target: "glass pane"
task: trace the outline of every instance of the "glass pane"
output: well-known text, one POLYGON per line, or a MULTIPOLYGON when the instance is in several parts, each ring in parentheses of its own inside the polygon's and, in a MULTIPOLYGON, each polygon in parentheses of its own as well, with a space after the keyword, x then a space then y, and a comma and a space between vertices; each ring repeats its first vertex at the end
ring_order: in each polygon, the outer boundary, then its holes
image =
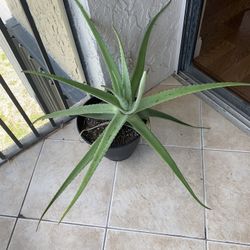
MULTIPOLYGON (((206 3, 197 42, 194 58, 194 64, 201 70, 211 77, 219 81, 229 81, 250 82, 250 1, 242 0, 207 0, 206 3)), ((233 91, 246 100, 250 102, 250 88, 238 88, 233 90, 233 91)))

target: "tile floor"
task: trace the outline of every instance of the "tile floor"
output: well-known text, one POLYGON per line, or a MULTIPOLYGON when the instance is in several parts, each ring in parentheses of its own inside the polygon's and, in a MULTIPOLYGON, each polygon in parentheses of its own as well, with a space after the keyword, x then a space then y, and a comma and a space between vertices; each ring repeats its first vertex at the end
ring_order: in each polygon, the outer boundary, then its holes
MULTIPOLYGON (((206 211, 193 200, 169 169, 143 141, 129 160, 117 163, 104 159, 95 174, 85 192, 61 224, 57 224, 59 217, 72 197, 81 177, 77 179, 59 199, 48 213, 37 232, 36 228, 39 216, 63 180, 88 148, 86 144, 79 141, 74 121, 6 164, 0 167, 0 249, 25 250, 70 249, 143 250, 161 249, 186 250, 250 250, 250 138, 195 96, 188 96, 157 107, 188 122, 198 125, 209 126, 210 130, 188 128, 158 119, 152 119, 151 127, 171 153, 198 196, 213 209, 206 211)), ((156 88, 169 88, 179 84, 175 79, 171 78, 156 88)))

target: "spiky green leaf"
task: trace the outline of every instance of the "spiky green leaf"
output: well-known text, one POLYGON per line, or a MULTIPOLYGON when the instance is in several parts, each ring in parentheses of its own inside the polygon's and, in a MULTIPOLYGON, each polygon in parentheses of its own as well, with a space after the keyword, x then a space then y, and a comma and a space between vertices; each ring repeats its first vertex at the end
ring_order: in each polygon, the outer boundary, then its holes
POLYGON ((79 197, 82 193, 93 175, 100 162, 117 134, 126 121, 128 116, 117 113, 113 118, 109 124, 105 129, 103 133, 103 135, 99 144, 97 148, 94 156, 89 168, 80 185, 76 193, 76 194, 67 208, 63 214, 62 218, 59 220, 62 221, 63 219, 78 199, 79 197))
POLYGON ((42 72, 30 71, 24 71, 25 74, 30 74, 47 78, 53 79, 75 88, 85 93, 86 92, 93 96, 94 96, 106 102, 114 105, 119 108, 120 108, 119 102, 118 101, 114 96, 99 89, 91 87, 91 86, 75 81, 62 77, 57 76, 55 75, 42 72))
POLYGON ((171 0, 158 12, 158 13, 151 21, 148 26, 141 44, 139 52, 137 61, 132 77, 131 83, 132 89, 132 93, 133 97, 135 97, 140 81, 141 78, 145 67, 145 61, 148 44, 150 36, 152 30, 154 25, 159 17, 169 5, 171 1, 171 0))
POLYGON ((57 199, 72 182, 87 165, 93 158, 96 150, 101 140, 102 136, 102 134, 91 146, 89 150, 69 175, 60 187, 47 206, 43 212, 39 220, 38 226, 45 215, 49 209, 57 199))
POLYGON ((102 113, 110 114, 114 114, 117 110, 118 109, 114 106, 110 104, 91 104, 93 105, 88 105, 72 107, 68 109, 57 111, 40 117, 33 122, 34 123, 40 120, 42 120, 50 118, 56 118, 68 116, 82 115, 87 114, 104 114, 102 113))
POLYGON ((191 125, 176 118, 164 112, 159 111, 154 109, 147 109, 139 113, 139 116, 143 119, 149 119, 151 117, 161 118, 162 119, 169 120, 176 123, 190 127, 195 128, 200 128, 209 129, 205 127, 202 127, 191 125))
POLYGON ((129 114, 133 114, 138 108, 140 104, 142 97, 144 93, 146 82, 146 76, 147 72, 145 70, 140 81, 139 87, 137 95, 136 100, 133 105, 131 110, 128 112, 125 113, 129 114))
POLYGON ((155 151, 169 166, 170 167, 181 182, 186 188, 192 196, 198 203, 204 207, 209 209, 208 207, 203 204, 195 194, 183 175, 174 161, 166 149, 157 138, 144 123, 137 115, 134 116, 129 118, 129 122, 137 132, 141 134, 142 136, 155 151))
POLYGON ((147 109, 164 102, 169 101, 176 98, 190 94, 192 94, 208 90, 220 88, 224 87, 245 86, 249 86, 250 88, 250 84, 243 83, 227 82, 219 82, 217 83, 210 83, 202 84, 187 86, 180 87, 168 90, 165 90, 153 95, 149 96, 143 98, 137 110, 137 112, 147 109))
POLYGON ((119 102, 121 107, 122 107, 123 110, 127 110, 129 106, 128 102, 124 97, 119 95, 114 91, 108 87, 103 85, 101 86, 104 87, 107 91, 111 93, 116 97, 119 102))
POLYGON ((122 89, 123 87, 125 94, 125 96, 130 106, 132 102, 132 96, 131 85, 128 68, 127 65, 125 57, 124 49, 118 33, 117 32, 113 26, 113 29, 116 36, 119 46, 121 60, 122 82, 121 80, 122 89))
POLYGON ((108 70, 112 81, 112 86, 114 90, 117 94, 121 95, 121 89, 119 83, 119 82, 121 79, 121 77, 117 66, 115 62, 101 36, 97 30, 94 23, 93 22, 86 11, 82 5, 79 0, 75 0, 75 1, 84 17, 88 26, 92 32, 95 38, 97 43, 99 46, 108 70))

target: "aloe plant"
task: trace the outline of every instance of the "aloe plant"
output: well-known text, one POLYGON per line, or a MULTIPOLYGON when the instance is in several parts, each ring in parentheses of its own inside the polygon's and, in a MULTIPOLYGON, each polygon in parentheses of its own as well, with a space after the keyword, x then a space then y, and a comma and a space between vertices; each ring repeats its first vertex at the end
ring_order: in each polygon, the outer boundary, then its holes
POLYGON ((153 134, 144 121, 152 117, 156 117, 169 120, 186 126, 195 127, 167 114, 153 109, 155 105, 183 96, 207 90, 225 87, 241 86, 244 85, 249 86, 249 84, 231 82, 217 83, 209 83, 189 86, 185 86, 159 92, 150 96, 144 97, 144 93, 147 73, 144 68, 147 48, 150 36, 153 26, 163 11, 167 8, 171 1, 169 1, 151 21, 148 26, 140 47, 137 62, 132 76, 130 77, 121 40, 114 28, 114 32, 118 42, 120 53, 120 68, 116 64, 94 23, 78 0, 75 1, 82 13, 85 20, 93 34, 98 44, 109 73, 113 88, 102 90, 95 88, 83 83, 78 82, 58 76, 41 72, 25 71, 26 74, 32 74, 56 80, 63 83, 71 86, 81 91, 86 92, 95 97, 103 101, 103 103, 97 104, 73 107, 42 116, 39 119, 53 118, 79 115, 98 119, 111 120, 100 136, 90 147, 88 151, 63 183, 41 215, 40 221, 54 202, 63 192, 82 170, 88 166, 87 171, 75 195, 67 208, 63 214, 60 221, 62 220, 75 203, 84 190, 112 142, 125 123, 129 123, 147 142, 152 148, 172 170, 180 181, 195 200, 203 207, 208 208, 196 195, 179 169, 174 160, 156 136, 153 134))

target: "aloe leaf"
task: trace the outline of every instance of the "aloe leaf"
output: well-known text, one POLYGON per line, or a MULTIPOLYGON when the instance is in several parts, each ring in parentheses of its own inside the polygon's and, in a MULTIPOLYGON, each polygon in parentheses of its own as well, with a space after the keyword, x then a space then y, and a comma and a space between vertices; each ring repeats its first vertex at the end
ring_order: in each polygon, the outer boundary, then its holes
POLYGON ((77 191, 77 192, 61 218, 60 223, 66 215, 78 199, 84 190, 94 173, 103 157, 110 146, 115 137, 126 121, 128 117, 128 116, 124 115, 120 113, 117 113, 106 128, 105 129, 103 133, 103 135, 99 144, 96 150, 93 158, 88 170, 83 179, 77 191))
POLYGON ((102 135, 98 137, 98 138, 91 146, 89 150, 69 175, 60 187, 47 206, 43 212, 39 220, 38 226, 37 225, 37 229, 39 225, 41 221, 49 209, 57 199, 64 191, 70 184, 78 175, 86 166, 92 159, 94 155, 99 143, 100 143, 102 136, 102 135))
POLYGON ((69 116, 81 115, 88 114, 102 114, 104 113, 109 114, 113 114, 116 112, 117 108, 114 106, 110 104, 91 104, 93 105, 88 105, 72 107, 71 108, 58 111, 42 116, 35 120, 33 123, 36 123, 37 121, 46 119, 51 118, 55 118, 69 116))
POLYGON ((137 91, 139 84, 141 78, 145 67, 145 61, 148 44, 151 32, 155 23, 159 17, 164 11, 168 6, 170 4, 171 0, 158 12, 158 13, 151 21, 148 26, 141 44, 140 48, 136 65, 134 72, 132 76, 131 84, 132 88, 132 96, 134 97, 137 91))
POLYGON ((121 61, 122 79, 122 87, 124 88, 125 96, 129 103, 130 105, 132 102, 132 96, 131 85, 128 68, 127 65, 125 57, 124 49, 120 38, 119 35, 114 27, 113 28, 114 32, 116 36, 119 46, 121 61))
POLYGON ((169 166, 170 167, 181 182, 186 188, 192 196, 199 204, 208 209, 210 209, 208 207, 203 204, 195 194, 183 175, 174 161, 168 152, 165 148, 157 138, 144 123, 137 115, 134 116, 129 118, 129 122, 137 132, 141 134, 142 136, 149 144, 169 166))
POLYGON ((120 74, 118 68, 111 55, 108 49, 100 35, 95 26, 95 25, 82 5, 79 0, 75 0, 75 1, 82 13, 86 21, 96 40, 99 46, 104 59, 108 69, 112 82, 112 86, 116 93, 120 94, 121 96, 121 91, 119 83, 121 79, 120 74))
POLYGON ((127 110, 128 108, 128 103, 126 99, 124 97, 117 94, 116 93, 116 92, 111 89, 110 88, 103 85, 101 86, 104 87, 104 88, 115 96, 119 102, 121 107, 122 107, 123 110, 127 110))
POLYGON ((43 77, 48 78, 59 81, 65 84, 75 88, 85 93, 86 92, 93 96, 97 97, 97 98, 106 102, 114 105, 119 108, 120 108, 119 102, 118 101, 114 96, 99 89, 91 87, 92 86, 75 81, 62 77, 60 77, 55 75, 42 72, 30 71, 22 71, 26 74, 30 74, 43 77))
POLYGON ((151 117, 161 118, 162 119, 169 120, 176 123, 186 126, 194 128, 199 128, 209 129, 206 127, 202 127, 191 125, 176 118, 166 113, 153 109, 147 109, 138 114, 140 117, 144 119, 149 119, 151 117))
POLYGON ((227 82, 220 82, 218 83, 210 83, 202 84, 187 86, 180 87, 168 90, 165 90, 153 95, 146 97, 142 98, 141 102, 138 109, 137 108, 137 112, 139 112, 146 109, 167 101, 183 96, 190 94, 192 94, 204 91, 214 89, 225 87, 245 86, 249 86, 250 88, 250 84, 245 83, 227 82))
POLYGON ((140 81, 140 83, 137 95, 136 100, 133 105, 132 109, 128 112, 125 113, 129 114, 133 114, 137 109, 138 108, 141 101, 142 97, 144 93, 146 81, 146 76, 147 72, 145 70, 140 81))

